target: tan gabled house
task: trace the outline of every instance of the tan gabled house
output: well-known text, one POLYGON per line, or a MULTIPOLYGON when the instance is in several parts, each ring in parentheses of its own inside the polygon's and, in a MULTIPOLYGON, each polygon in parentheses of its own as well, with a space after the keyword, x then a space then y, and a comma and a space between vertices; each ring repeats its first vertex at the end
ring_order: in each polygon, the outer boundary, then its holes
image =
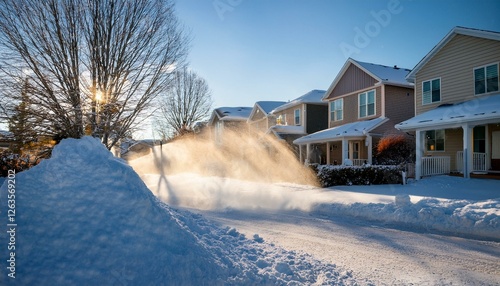
POLYGON ((394 126, 402 131, 414 131, 416 136, 416 163, 415 168, 416 180, 428 175, 445 174, 456 171, 461 173, 467 178, 474 172, 489 172, 500 171, 500 103, 499 80, 500 46, 500 33, 460 27, 455 27, 422 59, 408 75, 407 79, 415 84, 415 116, 394 126))
POLYGON ((276 125, 277 120, 276 115, 271 113, 274 110, 280 106, 287 103, 283 101, 259 101, 255 103, 253 108, 248 118, 247 122, 252 130, 263 133, 266 133, 270 127, 276 125))
POLYGON ((209 120, 207 124, 214 139, 216 143, 221 144, 223 143, 225 130, 230 130, 240 132, 247 132, 248 128, 247 121, 252 111, 252 107, 220 107, 214 109, 209 120))
POLYGON ((413 84, 407 82, 406 77, 410 70, 394 66, 387 66, 362 62, 349 58, 336 77, 323 97, 323 101, 327 102, 329 107, 328 128, 324 130, 296 139, 293 143, 300 146, 300 158, 302 162, 306 161, 319 163, 357 165, 372 164, 373 149, 377 142, 384 134, 401 132, 394 128, 395 124, 409 118, 414 115, 414 93, 413 84))

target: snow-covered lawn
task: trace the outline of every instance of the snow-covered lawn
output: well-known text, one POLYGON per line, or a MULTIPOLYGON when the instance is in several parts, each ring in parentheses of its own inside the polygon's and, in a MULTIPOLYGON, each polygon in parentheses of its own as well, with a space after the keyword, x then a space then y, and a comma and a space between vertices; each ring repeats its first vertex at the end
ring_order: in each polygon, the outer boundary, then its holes
POLYGON ((143 179, 151 190, 162 200, 169 204, 206 210, 234 209, 239 210, 261 209, 270 210, 303 210, 320 217, 339 216, 349 216, 427 230, 451 233, 455 235, 500 240, 500 180, 466 179, 459 177, 445 176, 429 177, 418 181, 412 180, 406 185, 340 186, 323 189, 304 185, 259 183, 218 177, 206 177, 191 173, 183 173, 169 176, 154 174, 143 175, 143 179))

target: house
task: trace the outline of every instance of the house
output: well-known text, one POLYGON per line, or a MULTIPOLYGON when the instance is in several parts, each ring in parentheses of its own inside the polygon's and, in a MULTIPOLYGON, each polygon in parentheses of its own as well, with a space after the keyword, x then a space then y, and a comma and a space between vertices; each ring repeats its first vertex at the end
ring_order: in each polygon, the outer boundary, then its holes
POLYGON ((291 146, 293 146, 293 140, 308 134, 327 128, 328 107, 326 102, 321 101, 326 91, 322 90, 311 90, 311 91, 274 109, 271 113, 276 117, 276 125, 270 127, 268 133, 277 137, 278 139, 286 141, 291 146))
POLYGON ((207 124, 211 131, 214 137, 215 142, 220 144, 223 142, 224 132, 225 129, 236 131, 248 131, 247 121, 253 108, 249 107, 220 107, 215 109, 214 109, 209 120, 207 124))
POLYGON ((323 99, 328 105, 327 129, 296 139, 292 142, 299 146, 301 162, 308 161, 312 163, 360 165, 367 163, 372 164, 373 158, 373 149, 378 141, 384 134, 401 132, 394 128, 395 124, 413 116, 414 91, 413 84, 407 82, 406 77, 410 70, 394 66, 387 66, 363 62, 349 58, 344 65, 324 95, 323 99))
POLYGON ((271 113, 274 110, 280 106, 287 103, 283 101, 259 101, 254 104, 254 106, 248 118, 247 122, 252 129, 262 133, 266 133, 268 129, 272 126, 276 125, 276 115, 271 113))
POLYGON ((0 151, 8 149, 11 145, 13 140, 13 135, 11 132, 3 130, 0 130, 0 151))
POLYGON ((415 116, 396 125, 398 129, 405 131, 414 131, 416 138, 416 158, 415 171, 416 179, 429 175, 449 173, 455 171, 462 173, 467 179, 472 172, 500 171, 500 103, 499 80, 500 46, 500 33, 461 27, 455 27, 422 59, 408 75, 407 79, 415 84, 415 116))

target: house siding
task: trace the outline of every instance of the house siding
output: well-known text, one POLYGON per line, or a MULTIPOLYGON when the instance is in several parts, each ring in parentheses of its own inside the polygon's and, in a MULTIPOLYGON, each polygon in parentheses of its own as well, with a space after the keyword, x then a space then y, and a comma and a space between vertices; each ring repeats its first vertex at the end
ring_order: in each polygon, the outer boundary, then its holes
POLYGON ((408 88, 386 85, 385 88, 385 115, 389 120, 382 125, 373 130, 372 132, 380 134, 397 133, 401 132, 394 128, 395 125, 414 116, 414 91, 412 88, 408 88))
POLYGON ((473 99, 478 96, 474 96, 474 83, 473 68, 492 63, 500 62, 500 42, 486 39, 462 35, 455 35, 447 44, 416 73, 415 90, 415 95, 416 115, 420 114, 435 108, 442 104, 460 102, 473 99), (422 105, 422 82, 428 80, 440 77, 441 79, 441 101, 436 103, 422 105))
POLYGON ((306 133, 310 134, 318 131, 323 130, 328 128, 328 106, 322 105, 318 105, 306 104, 306 115, 307 119, 306 126, 306 133))
MULTIPOLYGON (((381 115, 381 86, 375 88, 376 92, 375 115, 367 117, 361 118, 358 117, 359 113, 358 102, 358 95, 363 92, 371 90, 371 89, 358 90, 345 96, 343 101, 344 103, 343 116, 343 120, 339 121, 329 121, 329 126, 330 128, 350 123, 373 118, 380 117, 381 115)), ((328 112, 328 120, 332 119, 331 118, 328 112)))
POLYGON ((378 81, 372 77, 362 70, 355 65, 351 64, 347 69, 344 74, 330 94, 327 98, 330 99, 360 90, 373 86, 378 81))

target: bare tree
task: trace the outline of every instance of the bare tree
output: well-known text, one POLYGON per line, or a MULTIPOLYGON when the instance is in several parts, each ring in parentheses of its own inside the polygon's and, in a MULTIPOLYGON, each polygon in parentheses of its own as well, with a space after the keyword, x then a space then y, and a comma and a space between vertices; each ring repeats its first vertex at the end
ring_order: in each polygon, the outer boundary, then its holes
POLYGON ((158 125, 157 130, 163 138, 175 137, 192 131, 194 124, 205 119, 209 116, 212 105, 212 99, 210 90, 208 85, 204 79, 200 77, 195 73, 184 68, 175 72, 172 87, 162 97, 160 103, 160 112, 157 118, 158 125))
POLYGON ((11 105, 16 106, 24 78, 29 78, 31 84, 30 99, 32 115, 38 119, 38 133, 59 138, 71 137, 78 138, 86 134, 99 137, 109 149, 136 128, 142 119, 150 114, 153 101, 169 87, 172 77, 172 70, 184 63, 188 48, 188 41, 175 16, 173 2, 165 0, 2 0, 0 6, 0 41, 1 49, 0 64, 2 91, 6 97, 12 98, 11 105))

